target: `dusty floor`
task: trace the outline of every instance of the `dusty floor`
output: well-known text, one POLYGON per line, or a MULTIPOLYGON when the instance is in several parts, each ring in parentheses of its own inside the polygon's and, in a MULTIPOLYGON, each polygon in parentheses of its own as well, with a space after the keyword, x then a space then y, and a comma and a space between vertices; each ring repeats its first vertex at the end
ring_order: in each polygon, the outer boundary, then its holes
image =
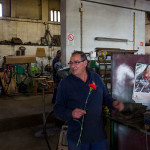
MULTIPOLYGON (((43 102, 42 95, 35 96, 33 95, 21 95, 19 96, 1 96, 0 99, 0 131, 0 150, 48 150, 48 147, 42 133, 43 129, 42 130, 43 124, 43 102)), ((52 150, 56 150, 58 144, 61 127, 63 123, 56 119, 55 115, 52 113, 53 114, 48 117, 47 125, 48 141, 52 150)), ((53 94, 46 94, 45 97, 45 109, 46 115, 47 113, 53 110, 53 104, 51 103, 52 95, 53 94)))

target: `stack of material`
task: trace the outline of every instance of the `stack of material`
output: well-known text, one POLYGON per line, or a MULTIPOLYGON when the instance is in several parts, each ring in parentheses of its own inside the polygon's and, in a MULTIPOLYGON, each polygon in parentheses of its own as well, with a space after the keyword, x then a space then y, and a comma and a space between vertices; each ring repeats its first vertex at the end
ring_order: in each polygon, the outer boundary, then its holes
POLYGON ((146 112, 147 106, 143 105, 140 103, 124 103, 125 108, 124 109, 122 112, 117 112, 116 117, 116 118, 125 122, 131 123, 140 122, 144 120, 144 115, 142 115, 146 112))

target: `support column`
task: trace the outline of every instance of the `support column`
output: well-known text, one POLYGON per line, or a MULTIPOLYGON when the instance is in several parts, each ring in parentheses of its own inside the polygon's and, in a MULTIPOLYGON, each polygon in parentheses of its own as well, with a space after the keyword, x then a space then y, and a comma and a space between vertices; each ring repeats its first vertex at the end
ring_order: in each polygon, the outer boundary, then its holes
POLYGON ((11 0, 10 9, 11 7, 11 17, 13 18, 14 17, 15 19, 16 15, 16 0, 11 0))
POLYGON ((71 53, 75 50, 76 50, 80 51, 81 49, 80 47, 81 45, 80 41, 81 43, 80 31, 81 33, 80 26, 80 14, 79 9, 81 5, 81 4, 80 0, 61 0, 61 40, 62 58, 63 64, 68 64, 68 63, 70 59, 71 53))
POLYGON ((42 21, 47 22, 49 20, 48 17, 49 16, 48 13, 49 15, 48 8, 48 0, 42 0, 42 21))

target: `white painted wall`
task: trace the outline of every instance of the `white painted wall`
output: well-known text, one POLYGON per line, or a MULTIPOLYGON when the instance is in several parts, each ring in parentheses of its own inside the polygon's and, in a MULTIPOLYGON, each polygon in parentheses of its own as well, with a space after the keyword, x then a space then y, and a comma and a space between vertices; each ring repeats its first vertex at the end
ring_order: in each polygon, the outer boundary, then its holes
POLYGON ((143 12, 137 11, 135 14, 135 50, 138 50, 138 54, 145 54, 145 12, 143 12), (143 46, 140 46, 140 42, 143 42, 143 46))
POLYGON ((80 31, 80 14, 79 9, 82 1, 83 4, 83 51, 86 52, 94 51, 96 47, 111 48, 117 48, 129 50, 138 50, 138 54, 145 54, 145 46, 140 46, 140 42, 143 42, 143 45, 145 45, 145 14, 144 10, 150 11, 150 3, 143 0, 137 0, 134 7, 134 0, 125 0, 127 1, 121 0, 92 0, 99 3, 93 3, 82 0, 62 0, 62 3, 65 3, 65 6, 61 7, 62 13, 63 16, 67 17, 61 21, 62 25, 61 40, 63 53, 66 55, 63 55, 63 60, 67 63, 73 50, 81 50, 80 31), (118 38, 123 39, 127 39, 129 42, 120 42, 102 41, 98 41, 94 40, 95 37, 118 38), (68 36, 70 33, 74 35, 74 38, 73 42, 68 42, 68 36), (126 8, 117 7, 105 5, 100 3, 102 3, 126 7, 126 8), (135 43, 133 42, 134 38, 134 12, 135 14, 135 43), (135 8, 133 9, 130 8, 135 8))
POLYGON ((92 3, 88 3, 84 2, 83 5, 84 10, 83 19, 83 49, 88 52, 90 51, 94 51, 96 47, 115 48, 128 49, 132 49, 133 45, 133 12, 131 12, 131 10, 126 11, 125 9, 113 7, 110 6, 96 5, 92 3), (110 38, 127 39, 132 42, 116 42, 102 41, 98 41, 94 40, 95 38, 96 37, 105 37, 110 38), (120 12, 122 13, 117 13, 120 12))
MULTIPOLYGON (((40 44, 41 40, 41 37, 44 37, 45 33, 45 27, 44 22, 30 19, 20 19, 6 18, 4 17, 0 19, 0 41, 5 40, 10 40, 13 38, 11 37, 16 37, 21 38, 21 39, 23 43, 27 42, 38 43, 40 44)), ((47 23, 48 25, 49 31, 51 32, 52 36, 55 35, 60 35, 60 24, 53 24, 47 23)))

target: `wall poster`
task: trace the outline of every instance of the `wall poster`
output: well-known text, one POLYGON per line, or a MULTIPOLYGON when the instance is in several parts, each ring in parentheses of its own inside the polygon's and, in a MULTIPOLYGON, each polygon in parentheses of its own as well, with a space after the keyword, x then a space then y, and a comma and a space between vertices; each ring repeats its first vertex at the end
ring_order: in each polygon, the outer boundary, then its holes
POLYGON ((133 91, 132 99, 138 102, 140 101, 145 102, 150 102, 150 64, 142 63, 136 63, 135 70, 135 79, 133 91))
POLYGON ((150 55, 141 55, 125 54, 127 55, 121 54, 113 54, 112 57, 112 94, 113 98, 120 100, 124 102, 132 102, 141 103, 148 106, 148 109, 150 109, 150 70, 149 72, 150 66, 150 55))

